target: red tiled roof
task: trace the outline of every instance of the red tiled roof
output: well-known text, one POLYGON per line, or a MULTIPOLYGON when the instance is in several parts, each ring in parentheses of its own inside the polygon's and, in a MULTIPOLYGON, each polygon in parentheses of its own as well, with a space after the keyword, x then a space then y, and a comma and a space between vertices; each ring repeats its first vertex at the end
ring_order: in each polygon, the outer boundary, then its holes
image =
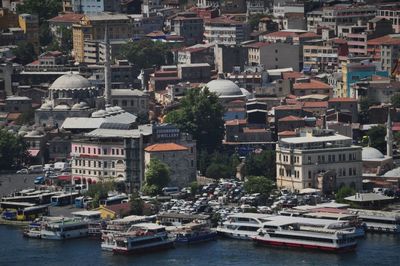
POLYGON ((131 207, 129 202, 124 203, 116 204, 105 206, 103 207, 105 208, 115 213, 115 214, 123 216, 129 214, 131 207))
POLYGON ((253 48, 258 49, 256 48, 264 47, 270 45, 270 43, 266 42, 254 42, 256 43, 251 43, 244 46, 245 47, 249 48, 253 48))
POLYGON ((317 102, 304 102, 303 104, 303 108, 327 108, 328 106, 328 102, 326 101, 321 101, 317 102))
POLYGON ((297 133, 294 131, 283 131, 279 133, 278 132, 278 136, 297 136, 297 133))
POLYGON ((19 113, 9 113, 7 116, 7 120, 15 121, 16 120, 21 116, 21 113, 17 112, 19 113))
POLYGON ((78 22, 81 20, 84 15, 85 14, 67 13, 65 14, 63 14, 50 19, 48 20, 51 22, 72 22, 70 23, 78 22))
POLYGON ((373 39, 367 41, 367 45, 375 45, 388 44, 399 45, 400 43, 400 38, 396 37, 393 37, 393 35, 387 35, 373 39))
POLYGON ((158 144, 154 144, 145 148, 145 151, 150 152, 160 152, 177 151, 184 151, 188 150, 188 148, 182 145, 181 145, 174 143, 156 143, 158 144))
POLYGON ((274 107, 275 110, 300 110, 302 109, 302 105, 298 104, 294 105, 283 105, 274 107))
POLYGON ((331 87, 327 84, 323 82, 316 80, 311 79, 310 82, 300 82, 296 83, 293 85, 293 89, 299 90, 316 89, 330 89, 331 87))
POLYGON ((283 38, 292 37, 298 36, 298 33, 289 31, 276 31, 278 32, 274 32, 264 35, 267 37, 283 38))
POLYGON ((284 80, 291 79, 295 79, 304 77, 304 74, 300 72, 294 71, 287 71, 289 72, 284 72, 282 73, 282 77, 284 80))
POLYGON ((237 119, 233 120, 230 120, 225 122, 225 125, 240 125, 247 124, 247 120, 245 119, 237 119))
POLYGON ((267 132, 267 130, 263 128, 244 128, 243 131, 245 133, 258 133, 267 132))
POLYGON ((287 116, 279 119, 278 121, 281 122, 286 122, 299 121, 303 121, 304 119, 300 117, 296 116, 295 116, 289 115, 291 116, 287 116))
POLYGON ((357 99, 353 98, 350 98, 343 97, 339 98, 333 98, 329 99, 329 102, 357 102, 357 99))

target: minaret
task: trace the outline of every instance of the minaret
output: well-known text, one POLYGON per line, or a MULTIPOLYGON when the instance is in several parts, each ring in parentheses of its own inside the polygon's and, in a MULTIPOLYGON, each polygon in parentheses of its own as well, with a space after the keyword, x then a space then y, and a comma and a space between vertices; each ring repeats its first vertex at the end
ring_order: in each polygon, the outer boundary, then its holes
POLYGON ((390 108, 388 108, 388 115, 386 127, 387 131, 386 137, 387 147, 387 156, 393 157, 393 149, 392 151, 393 145, 393 138, 392 125, 390 112, 390 108))
POLYGON ((105 46, 105 52, 104 71, 104 82, 105 80, 104 93, 105 103, 106 105, 110 105, 111 101, 111 78, 110 59, 110 48, 108 36, 108 27, 106 23, 105 30, 105 40, 104 38, 105 46))

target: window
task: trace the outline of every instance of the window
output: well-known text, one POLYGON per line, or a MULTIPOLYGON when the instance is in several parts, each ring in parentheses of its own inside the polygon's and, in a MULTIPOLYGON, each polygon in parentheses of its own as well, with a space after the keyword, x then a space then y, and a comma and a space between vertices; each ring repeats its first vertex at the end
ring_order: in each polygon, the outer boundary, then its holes
POLYGON ((115 155, 115 149, 112 149, 111 151, 112 155, 115 155))
POLYGON ((103 150, 103 154, 106 155, 107 155, 107 149, 105 147, 103 150))
POLYGON ((107 161, 104 161, 103 163, 103 167, 106 168, 107 168, 107 161))

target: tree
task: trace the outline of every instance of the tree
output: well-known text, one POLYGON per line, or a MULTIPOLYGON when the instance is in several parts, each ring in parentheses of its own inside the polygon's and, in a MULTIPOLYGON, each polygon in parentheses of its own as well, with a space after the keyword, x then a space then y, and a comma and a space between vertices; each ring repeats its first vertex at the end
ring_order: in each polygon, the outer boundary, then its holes
POLYGON ((46 46, 52 42, 52 35, 49 26, 48 22, 45 22, 41 24, 39 30, 39 41, 41 46, 46 46))
POLYGON ((144 201, 139 197, 140 196, 136 193, 131 196, 130 206, 131 208, 131 214, 134 215, 143 215, 144 207, 144 201))
POLYGON ((19 125, 29 124, 33 124, 34 120, 34 110, 32 109, 27 111, 26 111, 22 113, 21 114, 17 119, 15 122, 19 125))
POLYGON ((246 192, 250 194, 259 193, 263 196, 265 197, 269 196, 270 193, 275 186, 273 182, 271 180, 264 176, 248 176, 247 179, 244 184, 244 188, 246 192))
POLYGON ((20 14, 26 13, 30 14, 34 14, 38 15, 39 19, 39 24, 45 23, 49 19, 54 17, 58 15, 58 13, 62 11, 62 1, 56 0, 24 0, 23 3, 17 5, 17 13, 20 14))
POLYGON ((192 89, 181 99, 179 108, 167 114, 164 121, 168 123, 174 123, 184 132, 190 133, 197 142, 197 147, 199 151, 205 150, 209 153, 211 153, 220 147, 224 134, 224 122, 223 118, 224 110, 216 95, 206 88, 204 89, 192 89))
POLYGON ((350 187, 346 186, 344 186, 340 188, 336 194, 335 197, 336 202, 341 203, 342 203, 346 200, 344 200, 346 197, 354 195, 356 193, 354 189, 350 187))
POLYGON ((210 178, 216 179, 223 178, 228 178, 232 177, 231 172, 231 168, 227 165, 220 163, 213 163, 207 168, 206 172, 206 176, 210 178))
POLYGON ((263 176, 267 177, 272 180, 274 180, 276 176, 276 156, 274 151, 270 150, 265 150, 258 154, 252 153, 246 157, 245 162, 245 174, 251 176, 263 176))
POLYGON ((170 171, 168 166, 164 163, 157 159, 151 159, 146 173, 145 184, 147 188, 147 189, 152 188, 153 192, 157 192, 157 194, 161 192, 162 188, 167 186, 170 181, 170 171))
POLYGON ((7 170, 15 168, 17 166, 19 166, 26 161, 29 157, 27 150, 27 145, 22 138, 11 133, 4 129, 0 129, 0 170, 7 170))
POLYGON ((95 208, 99 206, 99 201, 107 198, 108 194, 109 191, 113 191, 115 188, 115 184, 112 182, 97 182, 99 183, 89 185, 88 191, 85 194, 85 195, 93 198, 93 207, 95 208))
POLYGON ((384 153, 386 153, 386 143, 385 139, 386 133, 386 129, 384 126, 378 125, 380 126, 375 126, 368 130, 366 134, 367 135, 369 140, 370 146, 375 148, 379 150, 384 153))
POLYGON ((195 181, 193 181, 190 185, 190 192, 192 196, 196 195, 199 189, 199 186, 197 182, 195 181))
POLYGON ((16 58, 15 61, 20 64, 25 65, 32 62, 36 57, 36 55, 33 44, 28 42, 23 41, 18 43, 16 48, 13 49, 13 54, 14 54, 16 58))
POLYGON ((263 18, 267 16, 264 14, 253 14, 255 15, 251 15, 251 17, 249 19, 249 23, 252 30, 258 30, 258 26, 261 18, 263 18))
POLYGON ((137 66, 138 69, 150 68, 154 66, 154 65, 159 66, 165 64, 172 64, 172 56, 169 45, 158 41, 154 42, 149 39, 143 39, 139 41, 129 42, 122 46, 120 58, 126 59, 133 64, 137 66))
POLYGON ((398 93, 394 95, 391 98, 391 102, 394 108, 400 108, 400 94, 398 93))

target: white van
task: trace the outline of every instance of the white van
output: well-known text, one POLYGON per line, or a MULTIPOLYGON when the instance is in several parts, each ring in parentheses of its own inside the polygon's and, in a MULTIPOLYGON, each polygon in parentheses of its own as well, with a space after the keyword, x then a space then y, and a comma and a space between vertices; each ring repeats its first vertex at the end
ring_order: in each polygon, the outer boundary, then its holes
POLYGON ((66 162, 55 162, 54 165, 54 169, 55 171, 59 171, 61 172, 65 169, 69 167, 69 164, 66 162))
POLYGON ((170 194, 179 193, 180 191, 178 187, 164 187, 162 190, 162 191, 165 196, 169 196, 170 194))
POLYGON ((28 168, 29 173, 43 173, 43 166, 41 165, 33 165, 28 168))

